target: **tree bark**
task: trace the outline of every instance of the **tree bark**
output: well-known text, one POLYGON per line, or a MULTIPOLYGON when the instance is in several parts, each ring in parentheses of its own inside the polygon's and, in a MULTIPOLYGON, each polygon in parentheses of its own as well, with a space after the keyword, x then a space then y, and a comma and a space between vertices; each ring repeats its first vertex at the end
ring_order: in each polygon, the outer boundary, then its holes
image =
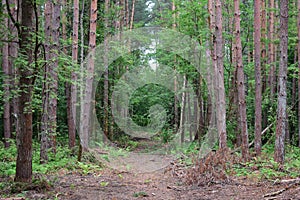
POLYGON ((53 4, 54 5, 53 9, 52 20, 53 20, 52 25, 52 32, 53 48, 52 52, 53 64, 50 69, 50 74, 52 81, 50 89, 51 92, 49 106, 49 114, 50 130, 51 146, 53 153, 56 153, 56 140, 57 118, 57 102, 58 80, 58 65, 60 46, 59 37, 60 39, 60 14, 61 6, 60 1, 54 1, 53 4))
MULTIPOLYGON (((76 84, 78 79, 76 70, 71 72, 71 79, 73 83, 71 84, 70 91, 71 94, 70 99, 70 106, 68 114, 68 120, 69 140, 69 148, 73 148, 75 147, 76 129, 76 112, 77 92, 77 86, 76 84)), ((77 66, 78 62, 78 39, 79 19, 79 2, 78 0, 74 0, 73 3, 73 10, 74 8, 73 15, 73 25, 72 46, 72 60, 75 66, 77 66)), ((78 69, 78 67, 75 68, 78 69)))
POLYGON ((217 99, 217 107, 216 105, 217 113, 217 124, 219 136, 219 147, 222 149, 227 147, 226 121, 226 104, 225 97, 224 76, 223 55, 223 42, 222 29, 223 31, 222 24, 222 5, 221 0, 216 0, 215 2, 216 20, 215 34, 216 38, 216 71, 217 72, 216 77, 217 82, 216 87, 218 96, 217 99))
POLYGON ((133 28, 134 19, 135 9, 135 0, 132 0, 132 7, 131 14, 130 25, 129 29, 132 30, 133 28))
MULTIPOLYGON (((176 66, 176 54, 174 57, 174 70, 175 74, 174 79, 174 134, 176 134, 178 130, 178 124, 179 118, 177 97, 177 83, 176 66)), ((173 11, 172 18, 173 21, 172 26, 173 30, 176 30, 176 17, 175 12, 176 8, 175 1, 173 0, 172 3, 172 13, 173 11)))
POLYGON ((42 98, 43 104, 42 122, 41 125, 41 136, 40 157, 40 162, 45 164, 48 160, 48 151, 50 147, 50 140, 49 135, 50 137, 49 128, 50 130, 49 123, 49 109, 48 111, 49 105, 50 92, 49 83, 51 78, 49 76, 49 71, 50 73, 49 66, 50 64, 52 59, 51 50, 51 44, 50 42, 52 38, 51 39, 52 25, 52 20, 53 4, 51 0, 47 0, 45 4, 45 12, 44 10, 45 18, 45 53, 46 58, 45 62, 47 62, 45 65, 44 70, 43 95, 43 100, 42 98))
POLYGON ((86 77, 85 84, 81 113, 80 122, 81 122, 80 127, 81 144, 84 150, 88 148, 89 141, 88 141, 90 133, 91 117, 92 110, 91 109, 92 104, 93 106, 92 97, 93 88, 94 74, 94 62, 93 55, 92 55, 95 48, 96 46, 96 38, 97 16, 97 0, 91 0, 90 11, 90 24, 89 45, 89 52, 93 52, 89 55, 89 62, 87 66, 87 73, 86 77))
POLYGON ((284 144, 285 140, 286 128, 286 120, 287 94, 286 90, 287 72, 287 67, 288 57, 287 53, 288 45, 288 0, 281 0, 280 3, 280 60, 278 78, 278 103, 277 112, 276 129, 275 152, 274 156, 274 160, 282 165, 284 162, 284 149, 285 145, 284 144))
POLYGON ((46 60, 44 80, 43 89, 43 104, 42 125, 41 144, 40 155, 41 163, 44 163, 48 161, 47 151, 51 148, 54 153, 56 152, 56 141, 57 111, 57 101, 58 79, 57 70, 58 66, 59 48, 59 44, 60 12, 60 4, 52 0, 48 0, 45 5, 45 27, 46 43, 45 47, 46 53, 46 60))
POLYGON ((240 9, 239 0, 234 0, 235 29, 236 49, 237 73, 238 93, 239 117, 239 121, 241 130, 242 142, 242 156, 244 160, 248 160, 249 156, 248 135, 247 121, 246 104, 245 94, 244 75, 242 57, 242 46, 240 34, 240 9))
POLYGON ((261 126, 262 120, 262 96, 261 75, 261 47, 260 49, 261 41, 261 28, 260 7, 261 9, 260 2, 261 0, 255 0, 254 3, 254 51, 255 73, 255 151, 257 155, 261 155, 261 134, 262 124, 261 126))
POLYGON ((34 6, 31 0, 23 0, 21 5, 22 9, 21 22, 22 31, 20 33, 20 42, 19 40, 20 53, 26 58, 27 64, 25 65, 20 65, 20 94, 18 104, 18 108, 19 112, 17 115, 19 121, 18 125, 19 133, 17 136, 17 149, 16 172, 15 181, 20 182, 32 182, 32 107, 31 109, 32 99, 31 99, 33 88, 34 78, 33 76, 35 72, 32 68, 31 64, 34 62, 33 49, 34 42, 32 40, 32 34, 35 30, 34 15, 34 6))
POLYGON ((262 83, 262 94, 265 92, 266 88, 266 79, 267 81, 266 74, 266 40, 267 38, 266 33, 267 29, 266 16, 266 0, 261 0, 261 39, 261 65, 262 83))
MULTIPOLYGON (((18 56, 18 31, 16 27, 13 22, 9 19, 9 29, 11 34, 12 42, 11 41, 8 45, 9 56, 8 65, 11 66, 11 91, 17 93, 19 86, 19 71, 17 66, 16 68, 15 60, 18 56)), ((17 125, 18 121, 16 115, 17 117, 18 109, 18 99, 17 95, 14 95, 11 100, 12 107, 11 109, 12 117, 11 115, 12 125, 12 132, 15 128, 15 130, 17 136, 19 132, 20 131, 16 128, 20 126, 17 125)), ((20 1, 18 6, 16 3, 15 0, 9 0, 10 7, 10 11, 14 19, 15 18, 20 24, 20 20, 19 18, 21 10, 20 5, 20 1), (17 5, 17 6, 11 6, 13 5, 17 5)))
POLYGON ((181 106, 180 121, 180 130, 181 140, 181 144, 183 144, 185 140, 185 119, 186 115, 185 117, 186 107, 186 90, 185 92, 187 83, 186 75, 184 75, 183 89, 181 102, 181 106))
POLYGON ((104 61, 104 68, 105 66, 104 73, 104 92, 103 90, 104 96, 103 102, 104 112, 104 134, 107 138, 109 135, 109 79, 108 60, 108 42, 109 16, 109 6, 110 0, 105 0, 105 17, 104 21, 105 25, 105 30, 104 47, 105 49, 104 54, 105 52, 104 61))
MULTIPOLYGON (((4 144, 5 148, 7 148, 11 145, 9 140, 11 137, 11 115, 10 94, 10 89, 11 69, 11 65, 9 65, 9 47, 8 42, 4 42, 3 46, 2 47, 2 66, 4 77, 3 84, 4 84, 3 107, 3 120, 4 140, 4 144)), ((9 30, 8 20, 5 16, 4 22, 5 28, 5 29, 9 30)), ((4 40, 8 40, 8 35, 6 31, 5 30, 3 37, 4 40)), ((4 8, 7 0, 2 0, 2 4, 4 8)), ((8 14, 7 13, 4 9, 4 14, 8 14)))
POLYGON ((268 79, 270 91, 270 96, 271 100, 273 100, 275 92, 275 86, 276 80, 275 82, 276 77, 275 72, 276 72, 275 59, 275 54, 274 35, 274 29, 275 31, 274 24, 274 18, 275 20, 274 11, 275 5, 274 0, 270 0, 269 3, 269 10, 270 8, 269 15, 269 36, 268 36, 270 41, 269 43, 268 50, 269 54, 268 59, 268 63, 270 66, 269 78, 268 79))
MULTIPOLYGON (((298 0, 297 3, 298 3, 297 8, 298 6, 298 17, 297 22, 298 38, 298 69, 299 67, 298 74, 298 98, 300 97, 300 0, 298 0)), ((300 101, 298 100, 298 147, 300 147, 300 101)))

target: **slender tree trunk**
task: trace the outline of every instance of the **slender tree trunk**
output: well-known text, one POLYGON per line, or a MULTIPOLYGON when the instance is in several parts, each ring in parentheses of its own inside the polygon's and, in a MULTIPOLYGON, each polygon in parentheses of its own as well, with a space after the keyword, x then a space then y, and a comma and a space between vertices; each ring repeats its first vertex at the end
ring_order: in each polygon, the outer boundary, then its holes
POLYGON ((105 68, 104 73, 104 99, 103 103, 104 107, 104 134, 107 138, 109 135, 109 76, 108 61, 107 56, 108 58, 108 38, 109 20, 109 8, 110 0, 105 0, 105 17, 104 21, 105 25, 105 31, 104 46, 105 50, 104 63, 105 68))
MULTIPOLYGON (((174 134, 176 134, 178 130, 178 124, 179 118, 177 98, 177 84, 176 61, 176 54, 174 57, 174 69, 175 73, 174 80, 174 134)), ((172 27, 175 31, 176 29, 176 20, 175 9, 176 11, 175 1, 173 0, 172 3, 172 13, 173 11, 172 18, 173 20, 172 27)))
POLYGON ((126 25, 125 25, 129 30, 130 22, 130 18, 129 20, 130 16, 129 18, 130 13, 129 6, 129 0, 126 0, 126 25))
POLYGON ((131 13, 130 26, 130 30, 134 29, 133 28, 134 19, 135 9, 135 0, 132 0, 132 9, 131 13))
POLYGON ((261 50, 260 46, 261 42, 261 28, 260 7, 261 9, 260 2, 261 0, 255 0, 254 3, 254 51, 255 73, 255 150, 257 155, 261 155, 261 132, 262 126, 261 128, 262 118, 262 95, 261 76, 261 54, 260 56, 261 50))
POLYGON ((50 73, 49 66, 51 63, 52 58, 51 49, 51 44, 50 42, 52 38, 51 39, 52 25, 52 20, 53 4, 51 0, 47 0, 45 4, 45 12, 44 10, 45 17, 45 35, 46 39, 45 44, 46 62, 44 72, 43 93, 43 100, 42 98, 43 104, 42 102, 43 108, 42 118, 41 129, 42 133, 41 134, 40 158, 40 163, 46 163, 48 160, 48 154, 47 152, 50 147, 50 143, 49 138, 50 134, 49 129, 50 129, 49 124, 50 123, 49 116, 49 99, 51 94, 50 91, 49 84, 51 78, 49 77, 50 73))
MULTIPOLYGON (((298 6, 298 17, 297 21, 298 37, 298 69, 299 67, 298 74, 298 98, 300 98, 300 0, 298 0, 297 3, 298 3, 297 8, 298 6)), ((298 147, 300 147, 300 100, 298 100, 298 147)))
MULTIPOLYGON (((11 138, 11 116, 10 93, 10 89, 11 69, 11 65, 9 65, 9 47, 8 42, 4 42, 2 49, 2 67, 4 75, 4 82, 3 80, 4 85, 3 108, 3 120, 4 140, 4 145, 7 149, 10 145, 9 139, 11 138)), ((9 28, 8 21, 8 20, 5 16, 4 22, 5 28, 7 29, 9 28)), ((8 37, 7 32, 4 32, 3 39, 8 41, 8 37)), ((7 0, 2 0, 2 4, 4 8, 7 0)), ((4 9, 4 13, 7 14, 7 13, 4 9)))
POLYGON ((20 53, 26 58, 27 64, 25 65, 20 65, 20 93, 18 103, 18 107, 19 113, 17 113, 17 117, 19 121, 18 126, 19 133, 17 136, 17 149, 16 172, 15 181, 20 182, 32 182, 32 107, 31 109, 32 100, 31 98, 33 89, 34 77, 33 77, 35 72, 32 70, 31 65, 34 61, 33 51, 34 49, 34 43, 32 40, 32 34, 35 30, 34 17, 34 6, 31 0, 22 0, 22 11, 21 24, 22 30, 20 33, 20 42, 19 40, 20 53))
POLYGON ((261 65, 262 83, 262 94, 265 92, 266 88, 266 79, 267 81, 266 74, 266 40, 267 38, 266 33, 267 29, 266 16, 266 0, 261 0, 261 39, 261 65))
MULTIPOLYGON (((75 147, 76 129, 76 112, 77 92, 77 87, 76 83, 78 78, 76 70, 71 72, 71 78, 73 83, 71 84, 70 91, 71 95, 69 99, 72 101, 68 104, 70 104, 68 115, 68 119, 69 139, 69 148, 73 148, 75 147)), ((72 49, 72 58, 73 64, 77 66, 78 62, 78 36, 79 16, 79 2, 78 0, 74 0, 73 3, 73 10, 74 8, 73 15, 73 22, 72 49)))
POLYGON ((217 100, 217 124, 219 136, 219 146, 221 149, 227 147, 226 120, 226 104, 225 97, 224 76, 223 55, 223 42, 222 29, 223 31, 222 24, 222 5, 221 0, 216 0, 216 27, 215 31, 216 39, 216 62, 217 72, 216 76, 217 84, 216 83, 218 97, 217 100))
MULTIPOLYGON (((14 42, 10 42, 8 47, 9 55, 8 65, 11 66, 11 91, 17 93, 19 86, 19 71, 17 66, 16 68, 15 60, 18 56, 18 34, 17 29, 14 24, 10 19, 9 22, 9 28, 11 35, 12 41, 14 42)), ((11 102, 12 106, 11 110, 12 116, 11 115, 12 123, 12 131, 14 128, 17 136, 19 132, 20 131, 16 128, 20 126, 17 125, 18 121, 16 115, 17 117, 18 109, 18 98, 15 94, 12 98, 11 102)), ((21 23, 19 18, 20 12, 20 4, 21 2, 19 0, 19 5, 16 4, 16 0, 9 0, 10 7, 10 11, 13 17, 14 18, 20 23, 21 23), (17 5, 17 6, 11 6, 13 5, 17 5)))
POLYGON ((186 75, 184 75, 183 90, 181 102, 181 106, 180 121, 180 130, 181 140, 181 144, 183 144, 185 140, 185 119, 186 115, 185 117, 186 107, 186 93, 185 89, 186 91, 187 80, 186 75))
POLYGON ((274 18, 275 20, 274 11, 275 6, 274 4, 274 0, 270 0, 269 3, 269 10, 270 8, 269 15, 269 40, 270 40, 268 48, 269 55, 268 58, 268 64, 270 65, 269 80, 270 96, 271 100, 273 100, 275 91, 275 82, 276 77, 275 72, 276 74, 275 56, 274 36, 274 18))
MULTIPOLYGON (((87 68, 87 72, 85 84, 82 109, 81 108, 80 128, 81 144, 83 148, 84 149, 88 148, 88 141, 90 133, 91 117, 92 110, 91 107, 93 105, 92 98, 93 87, 94 75, 94 60, 92 55, 90 55, 89 60, 89 62, 87 68)), ((90 24, 89 45, 89 52, 93 52, 96 46, 96 38, 97 16, 97 0, 91 0, 90 11, 90 24)))
POLYGON ((285 140, 286 128, 286 120, 287 98, 286 86, 287 76, 287 68, 288 56, 287 52, 288 46, 288 0, 281 0, 280 3, 280 60, 278 78, 278 106, 277 111, 276 130, 275 151, 274 160, 279 163, 284 164, 284 149, 285 145, 284 144, 285 140))
POLYGON ((50 69, 50 74, 52 81, 50 89, 51 92, 49 104, 49 117, 50 129, 51 146, 53 153, 56 153, 56 140, 57 118, 57 103, 58 81, 58 66, 59 54, 60 48, 59 50, 60 44, 59 40, 60 38, 60 14, 61 6, 60 1, 54 1, 53 3, 52 24, 52 34, 53 48, 52 52, 53 64, 50 69))
POLYGON ((60 4, 49 0, 45 5, 45 32, 47 43, 45 46, 46 54, 45 76, 44 83, 43 94, 45 95, 43 99, 43 106, 42 125, 41 146, 40 155, 41 159, 41 163, 47 162, 48 160, 47 152, 50 147, 55 154, 56 150, 56 137, 57 115, 57 101, 58 79, 57 70, 58 66, 59 48, 59 43, 60 13, 60 4))
MULTIPOLYGON (((83 77, 82 75, 84 71, 84 38, 83 21, 84 15, 85 1, 82 1, 82 7, 80 17, 80 33, 81 37, 80 42, 81 40, 80 51, 80 74, 81 74, 79 83, 83 83, 82 84, 81 88, 83 88, 84 80, 83 82, 83 77)), ((81 162, 82 150, 83 150, 81 137, 80 140, 79 144, 78 157, 78 161, 81 162)), ((80 89, 80 93, 78 94, 81 96, 76 98, 80 98, 80 102, 83 102, 83 89, 80 89)), ((81 125, 82 125, 80 121, 79 123, 77 120, 78 118, 79 117, 75 116, 74 120, 78 128, 78 124, 81 125)), ((82 113, 83 106, 82 104, 80 108, 81 110, 79 118, 80 120, 82 116, 81 117, 82 113)), ((79 132, 81 135, 81 127, 79 127, 79 132)), ((77 110, 76 107, 75 105, 75 109, 77 110)), ((75 112, 77 113, 77 111, 75 112)), ((77 115, 79 114, 75 114, 77 115)))
POLYGON ((241 131, 242 139, 242 157, 246 160, 248 160, 249 156, 248 135, 247 121, 246 104, 245 94, 244 75, 242 57, 242 46, 240 34, 240 9, 239 0, 234 0, 235 26, 236 52, 237 76, 238 99, 239 111, 239 119, 241 131))

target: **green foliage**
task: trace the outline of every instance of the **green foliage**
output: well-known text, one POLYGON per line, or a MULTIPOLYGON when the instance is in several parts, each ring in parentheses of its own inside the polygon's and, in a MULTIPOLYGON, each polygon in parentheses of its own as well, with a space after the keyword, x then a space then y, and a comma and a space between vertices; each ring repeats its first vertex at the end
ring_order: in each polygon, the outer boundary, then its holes
POLYGON ((133 195, 133 197, 148 197, 149 196, 146 192, 142 191, 138 191, 140 192, 135 192, 133 195))
POLYGON ((164 144, 169 142, 175 137, 174 133, 172 129, 163 129, 160 134, 161 140, 163 144, 164 142, 164 144))
POLYGON ((288 146, 286 152, 286 161, 283 168, 276 162, 275 163, 273 156, 274 148, 273 144, 264 146, 262 156, 257 158, 255 157, 248 162, 244 163, 234 164, 233 167, 234 174, 238 176, 245 176, 249 178, 254 178, 260 180, 275 180, 279 178, 295 178, 299 176, 300 172, 300 159, 299 157, 300 149, 292 146, 288 146))
MULTIPOLYGON (((34 143, 33 146, 34 151, 33 152, 33 159, 32 163, 33 169, 33 173, 42 174, 48 174, 55 173, 61 169, 69 171, 75 170, 79 172, 84 174, 97 172, 97 171, 101 170, 101 163, 97 163, 96 161, 92 162, 86 156, 83 158, 84 162, 78 162, 76 156, 72 154, 71 150, 66 147, 62 146, 57 146, 57 151, 56 155, 51 152, 48 153, 49 157, 49 160, 47 164, 40 164, 39 147, 39 143, 34 143)), ((13 176, 15 173, 17 149, 16 150, 16 146, 13 142, 11 148, 5 149, 1 143, 0 150, 0 176, 13 176)))

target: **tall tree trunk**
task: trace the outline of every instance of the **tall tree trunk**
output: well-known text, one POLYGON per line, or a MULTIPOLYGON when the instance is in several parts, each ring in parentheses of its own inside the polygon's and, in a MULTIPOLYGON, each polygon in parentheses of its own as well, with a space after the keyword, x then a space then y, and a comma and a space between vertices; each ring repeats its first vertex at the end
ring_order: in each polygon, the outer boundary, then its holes
POLYGON ((52 52, 53 64, 50 69, 50 74, 52 81, 52 83, 50 89, 51 92, 49 106, 49 114, 50 130, 51 146, 53 153, 56 153, 56 145, 57 113, 57 103, 58 81, 58 66, 60 46, 59 37, 60 39, 60 16, 61 6, 60 1, 54 1, 53 3, 52 26, 52 34, 53 48, 52 52))
POLYGON ((180 121, 180 130, 181 140, 181 144, 183 144, 185 140, 185 119, 186 115, 185 117, 186 107, 186 93, 185 89, 186 91, 187 79, 185 74, 184 76, 183 89, 181 102, 181 106, 180 121))
POLYGON ((261 132, 262 126, 261 128, 262 118, 262 95, 261 76, 261 55, 260 57, 261 51, 260 45, 261 43, 261 30, 260 5, 260 1, 262 0, 255 0, 254 3, 254 51, 255 73, 255 150, 257 155, 261 155, 261 132))
POLYGON ((278 78, 278 104, 277 111, 276 130, 275 151, 274 160, 279 163, 284 164, 284 146, 286 130, 286 120, 287 98, 286 86, 287 76, 287 68, 288 56, 287 52, 288 46, 288 0, 281 0, 280 3, 280 60, 278 78))
POLYGON ((50 141, 49 135, 50 137, 49 128, 50 130, 49 123, 50 123, 49 116, 49 99, 51 94, 50 93, 49 83, 51 78, 49 76, 50 74, 49 65, 51 65, 52 58, 51 49, 51 43, 52 22, 53 4, 51 0, 47 0, 45 4, 45 12, 44 10, 45 18, 45 39, 46 37, 45 46, 46 62, 44 71, 43 94, 42 104, 43 106, 42 120, 41 127, 41 136, 40 157, 40 163, 44 163, 48 161, 48 152, 47 152, 50 147, 50 141))
MULTIPOLYGON (((84 149, 88 148, 88 141, 90 133, 91 117, 92 110, 91 107, 93 105, 92 98, 93 87, 94 75, 94 60, 92 55, 90 55, 89 60, 89 62, 87 68, 87 73, 85 83, 84 93, 81 112, 80 123, 81 121, 80 127, 81 145, 82 145, 84 149)), ((97 16, 97 0, 91 0, 90 11, 90 24, 89 45, 89 52, 93 52, 96 46, 96 38, 97 16)))
POLYGON ((242 53, 242 46, 240 34, 240 9, 239 0, 234 0, 235 25, 235 33, 236 45, 235 43, 236 49, 235 53, 236 51, 237 77, 238 98, 239 112, 239 121, 241 130, 242 142, 242 157, 246 160, 248 160, 249 156, 248 135, 247 121, 246 104, 245 95, 244 74, 243 68, 242 53))
POLYGON ((219 146, 221 149, 227 147, 226 121, 226 104, 225 97, 224 76, 223 55, 223 42, 222 29, 223 31, 222 24, 222 5, 221 0, 216 0, 215 3, 216 3, 215 8, 216 6, 216 27, 215 31, 216 39, 216 68, 217 73, 216 75, 217 85, 216 83, 218 97, 216 98, 217 100, 216 106, 217 112, 217 123, 219 138, 219 146))
POLYGON ((32 39, 32 33, 35 32, 34 13, 34 3, 30 0, 22 0, 22 11, 21 24, 22 30, 20 33, 20 42, 19 40, 20 53, 26 58, 27 64, 25 65, 20 65, 20 91, 18 103, 18 108, 19 112, 17 115, 19 121, 17 129, 19 130, 19 134, 17 136, 17 149, 16 172, 15 181, 20 182, 32 182, 32 107, 31 109, 32 100, 31 98, 33 89, 34 77, 34 71, 31 66, 34 61, 34 55, 33 57, 34 49, 34 43, 32 39))
MULTIPOLYGON (((68 119, 69 139, 69 148, 73 148, 75 147, 76 129, 76 112, 77 92, 77 85, 76 85, 78 77, 77 76, 77 72, 72 70, 71 75, 72 82, 70 89, 71 96, 70 97, 70 103, 68 115, 68 119)), ((73 3, 73 10, 74 8, 73 15, 73 22, 72 49, 72 60, 73 62, 77 67, 78 62, 78 36, 79 16, 79 2, 78 0, 74 0, 73 3)))
POLYGON ((132 0, 132 7, 131 14, 130 25, 129 29, 132 30, 133 28, 134 19, 135 9, 135 0, 132 0))
MULTIPOLYGON (((4 102, 3 108, 4 106, 3 113, 3 120, 4 140, 4 144, 5 148, 7 148, 11 145, 9 140, 11 137, 11 116, 10 93, 10 89, 11 69, 11 65, 9 65, 9 47, 8 42, 4 42, 2 49, 2 67, 4 75, 4 82, 3 80, 4 85, 4 89, 3 104, 4 102)), ((5 16, 4 22, 5 28, 7 29, 9 28, 8 21, 8 20, 5 16)), ((3 37, 4 40, 8 40, 8 36, 6 31, 5 30, 3 37)), ((4 8, 5 5, 7 0, 2 0, 2 4, 4 8)), ((4 9, 4 13, 7 14, 7 13, 4 9)))
POLYGON ((270 91, 270 96, 271 100, 273 100, 275 91, 276 68, 275 61, 275 55, 274 36, 274 29, 275 31, 274 23, 275 17, 274 13, 275 5, 274 0, 269 0, 269 40, 270 40, 268 48, 268 52, 269 54, 268 59, 268 63, 270 66, 269 78, 268 79, 270 91))
MULTIPOLYGON (((177 84, 176 61, 176 54, 174 57, 174 69, 175 73, 174 80, 174 112, 174 134, 176 134, 178 130, 178 124, 179 118, 177 97, 177 84)), ((172 18, 173 20, 172 27, 175 31, 176 29, 176 20, 175 9, 176 11, 175 1, 173 0, 172 3, 172 13, 173 11, 172 18)))
MULTIPOLYGON (((299 67, 298 74, 298 98, 300 98, 300 0, 298 0, 297 3, 298 3, 297 8, 298 6, 298 17, 297 21, 298 37, 298 69, 299 67)), ((300 148, 300 102, 298 99, 298 145, 300 148)))
MULTIPOLYGON (((16 68, 15 60, 18 56, 18 32, 16 27, 13 22, 9 19, 9 29, 11 34, 12 42, 11 41, 8 45, 9 56, 8 65, 11 66, 11 91, 17 92, 18 91, 19 83, 19 71, 17 66, 16 68)), ((16 115, 17 117, 18 109, 18 98, 15 94, 12 98, 11 102, 12 106, 11 110, 12 116, 11 115, 12 123, 12 131, 14 128, 17 136, 19 131, 18 131, 17 127, 19 127, 17 124, 18 121, 16 115)), ((18 6, 16 2, 16 0, 9 0, 10 7, 10 11, 12 15, 13 18, 20 23, 20 19, 19 18, 21 10, 20 5, 20 1, 18 6), (17 6, 11 6, 13 5, 17 5, 17 6)))
POLYGON ((261 65, 262 83, 262 94, 265 92, 266 88, 266 52, 266 40, 267 38, 266 33, 267 29, 266 16, 266 0, 261 0, 261 39, 261 65))
MULTIPOLYGON (((266 12, 266 0, 261 0, 261 77, 261 85, 262 95, 265 93, 267 85, 267 79, 266 68, 267 60, 266 55, 267 57, 266 45, 267 37, 266 33, 267 31, 266 12)), ((262 109, 262 128, 268 126, 268 116, 265 111, 266 111, 267 108, 265 108, 264 111, 262 109)))
POLYGON ((58 66, 59 48, 59 44, 60 12, 60 4, 51 0, 49 0, 45 5, 45 32, 47 43, 45 46, 46 54, 46 60, 44 80, 43 91, 44 96, 43 101, 42 129, 40 155, 41 163, 47 162, 48 160, 47 152, 50 147, 55 154, 56 150, 56 137, 57 115, 57 101, 58 79, 57 70, 58 66))
POLYGON ((110 0, 105 0, 105 17, 104 19, 105 27, 104 49, 105 48, 104 54, 105 52, 104 61, 104 67, 105 65, 104 74, 104 92, 103 90, 104 96, 103 104, 104 110, 104 134, 107 138, 109 135, 109 80, 108 59, 108 46, 109 20, 109 8, 110 0))
POLYGON ((125 25, 129 30, 130 22, 130 18, 129 20, 130 16, 129 18, 130 13, 129 6, 129 0, 126 0, 126 25, 125 25))

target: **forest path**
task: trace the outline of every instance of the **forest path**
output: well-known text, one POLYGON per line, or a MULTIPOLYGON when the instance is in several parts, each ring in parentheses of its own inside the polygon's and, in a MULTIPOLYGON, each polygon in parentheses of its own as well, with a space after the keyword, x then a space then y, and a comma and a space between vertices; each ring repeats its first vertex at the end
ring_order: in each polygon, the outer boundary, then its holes
POLYGON ((185 183, 186 173, 185 166, 179 163, 172 155, 152 154, 147 154, 143 153, 145 149, 152 149, 156 148, 157 143, 150 140, 141 140, 141 145, 128 155, 124 157, 122 156, 110 162, 110 166, 97 173, 92 173, 87 175, 73 174, 67 174, 59 178, 54 187, 55 188, 53 192, 57 194, 58 199, 71 200, 134 200, 138 199, 157 200, 243 200, 261 199, 265 200, 276 199, 296 199, 300 200, 300 184, 290 187, 286 184, 275 184, 272 182, 265 182, 243 178, 231 177, 227 180, 217 180, 207 184, 203 183, 202 186, 192 186, 185 183))
POLYGON ((145 173, 154 172, 158 170, 162 170, 176 160, 175 156, 168 153, 163 149, 163 145, 159 141, 155 141, 148 139, 138 139, 138 146, 132 151, 127 152, 124 156, 111 156, 108 162, 105 162, 106 165, 112 168, 122 172, 141 173, 145 173))
MULTIPOLYGON (((135 200, 139 199, 156 200, 238 200, 243 199, 247 200, 268 199, 300 199, 300 186, 296 185, 287 189, 287 185, 283 184, 276 184, 268 182, 257 182, 250 180, 237 179, 229 182, 219 182, 201 186, 191 186, 184 184, 183 180, 173 175, 172 171, 160 170, 149 173, 137 173, 119 172, 115 170, 105 169, 99 174, 91 174, 87 175, 73 174, 67 174, 58 178, 53 189, 49 194, 54 195, 59 199, 66 200, 135 200), (263 197, 268 194, 274 194, 270 196, 263 197), (282 191, 277 194, 278 191, 282 191)), ((30 199, 41 199, 31 196, 30 199)))

